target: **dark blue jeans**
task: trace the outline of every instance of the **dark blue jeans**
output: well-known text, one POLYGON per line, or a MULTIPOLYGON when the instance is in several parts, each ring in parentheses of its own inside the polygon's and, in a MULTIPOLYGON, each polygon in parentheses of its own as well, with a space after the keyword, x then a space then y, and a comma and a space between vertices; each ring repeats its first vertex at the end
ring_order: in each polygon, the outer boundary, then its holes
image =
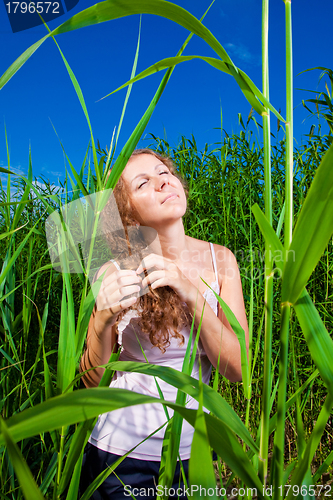
MULTIPOLYGON (((115 470, 117 475, 125 485, 125 488, 112 471, 108 477, 96 491, 90 496, 91 500, 120 500, 131 499, 131 493, 137 500, 153 500, 156 498, 160 464, 160 461, 150 461, 142 460, 126 457, 115 470)), ((88 442, 85 451, 83 460, 80 483, 80 495, 82 495, 86 489, 99 474, 118 459, 118 455, 112 454, 99 449, 88 442)), ((187 500, 185 489, 180 470, 179 462, 178 461, 173 484, 169 492, 171 498, 183 500, 187 500)), ((188 477, 188 466, 189 460, 183 460, 182 462, 187 479, 188 477)))

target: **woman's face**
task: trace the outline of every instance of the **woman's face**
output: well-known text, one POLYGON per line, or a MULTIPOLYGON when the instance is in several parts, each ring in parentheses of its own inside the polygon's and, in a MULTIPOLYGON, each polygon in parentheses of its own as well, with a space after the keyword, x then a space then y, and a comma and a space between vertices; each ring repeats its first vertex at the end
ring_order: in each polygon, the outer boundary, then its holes
POLYGON ((157 229, 180 218, 185 214, 186 208, 186 196, 182 185, 178 178, 171 174, 167 166, 154 156, 150 154, 140 154, 132 158, 126 166, 122 175, 129 189, 131 199, 131 203, 136 220, 142 225, 157 229))

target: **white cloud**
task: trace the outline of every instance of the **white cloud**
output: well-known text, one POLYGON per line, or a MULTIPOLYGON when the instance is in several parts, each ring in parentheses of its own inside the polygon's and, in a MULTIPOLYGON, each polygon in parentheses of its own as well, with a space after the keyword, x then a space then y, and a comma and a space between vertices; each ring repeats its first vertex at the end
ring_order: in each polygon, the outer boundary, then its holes
POLYGON ((252 65, 256 65, 256 66, 261 64, 261 60, 260 56, 256 55, 253 55, 245 45, 241 43, 236 44, 232 43, 227 43, 226 42, 225 47, 227 51, 235 60, 235 61, 237 65, 237 60, 240 60, 252 65))
MULTIPOLYGON (((15 187, 13 185, 13 181, 17 179, 17 175, 11 175, 10 178, 11 185, 10 188, 10 194, 11 200, 15 200, 15 195, 17 191, 15 187)), ((3 190, 7 193, 8 174, 1 172, 0 173, 0 177, 2 185, 3 190)), ((9 169, 12 172, 20 175, 24 175, 24 172, 19 168, 17 168, 10 166, 9 169)), ((0 166, 3 168, 8 170, 8 165, 4 165, 1 161, 0 166)))
MULTIPOLYGON (((12 172, 19 175, 25 175, 25 172, 21 169, 20 165, 19 167, 16 167, 5 165, 3 161, 0 163, 1 168, 8 169, 12 172)), ((4 174, 2 175, 6 175, 8 174, 4 174)))
MULTIPOLYGON (((18 176, 14 175, 10 175, 10 201, 18 201, 17 196, 18 192, 17 187, 16 181, 20 180, 18 176)), ((4 195, 7 196, 7 190, 8 174, 0 172, 0 178, 4 195)), ((45 190, 49 193, 48 187, 45 183, 37 180, 33 180, 31 184, 37 188, 40 188, 41 191, 45 190)), ((10 166, 9 169, 13 173, 27 177, 27 173, 19 168, 10 166)), ((57 188, 53 194, 57 194, 60 188, 57 184, 50 184, 51 189, 57 188)), ((3 164, 3 162, 0 162, 0 166, 5 169, 8 169, 8 166, 3 164)), ((33 195, 35 193, 31 190, 33 195)), ((22 195, 22 191, 20 190, 20 191, 22 195)))

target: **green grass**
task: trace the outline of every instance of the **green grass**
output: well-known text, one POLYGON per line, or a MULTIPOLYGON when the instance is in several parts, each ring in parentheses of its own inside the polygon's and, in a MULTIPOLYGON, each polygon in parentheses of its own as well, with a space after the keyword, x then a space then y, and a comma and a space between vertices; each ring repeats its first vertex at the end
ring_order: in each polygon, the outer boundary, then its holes
MULTIPOLYGON (((238 136, 226 137, 221 145, 208 146, 202 151, 197 150, 194 138, 183 138, 178 145, 172 146, 158 139, 152 139, 150 146, 173 157, 178 169, 187 180, 189 187, 189 209, 184 221, 187 235, 228 246, 235 253, 240 268, 247 310, 250 312, 251 292, 253 296, 252 392, 248 422, 248 428, 255 439, 260 425, 260 400, 263 388, 263 330, 262 326, 264 283, 264 242, 250 208, 256 203, 263 208, 263 151, 255 142, 250 131, 246 130, 238 136)), ((48 213, 39 199, 30 193, 31 203, 25 204, 17 223, 17 227, 29 223, 16 233, 12 248, 17 248, 37 222, 36 231, 32 233, 18 256, 12 271, 18 290, 1 302, 2 318, 1 334, 2 344, 1 375, 2 405, 2 416, 7 419, 19 411, 42 402, 52 388, 56 394, 57 364, 62 295, 64 288, 61 273, 52 270, 49 264, 44 225, 48 213), (48 364, 50 383, 45 377, 45 368, 48 364), (48 363, 43 362, 43 349, 48 363), (11 328, 6 328, 5 317, 11 328)), ((308 282, 308 290, 328 331, 332 331, 333 322, 332 307, 333 286, 332 279, 332 242, 331 240, 308 282)), ((297 177, 295 181, 295 214, 299 212, 309 189, 312 179, 327 146, 324 137, 307 143, 295 152, 297 177)), ((289 355, 288 398, 307 381, 315 368, 296 316, 291 317, 291 334, 292 350, 289 355)), ((21 450, 38 484, 42 484, 54 452, 60 444, 57 432, 27 438, 21 441, 21 450)), ((326 396, 326 390, 321 378, 317 375, 300 395, 299 404, 305 440, 310 437, 326 396)), ((277 228, 283 204, 283 162, 284 140, 273 145, 272 183, 273 201, 273 228, 277 228)), ((232 384, 220 375, 218 390, 245 423, 247 406, 241 384, 232 384)), ((297 408, 295 404, 287 411, 286 430, 285 464, 291 463, 298 455, 297 408)), ((273 282, 274 305, 273 316, 273 362, 277 362, 279 354, 279 325, 281 318, 278 297, 281 292, 281 280, 276 278, 273 282)), ((4 450, 1 471, 2 491, 18 499, 21 494, 16 481, 10 477, 10 462, 4 450)), ((316 472, 329 453, 332 439, 329 421, 312 464, 312 473, 316 472)), ((70 275, 74 307, 74 316, 77 321, 82 291, 82 276, 70 275)), ((44 189, 36 188, 55 209, 55 203, 49 196, 59 192, 59 188, 47 184, 44 189)), ((8 230, 13 219, 14 211, 6 222, 2 206, 1 232, 8 230)), ((2 266, 10 241, 9 237, 0 241, 2 266)), ((18 199, 22 198, 24 186, 13 184, 18 199)), ((278 374, 275 366, 272 383, 273 387, 277 383, 278 374)), ((64 444, 64 449, 75 428, 71 427, 64 444)), ((52 480, 45 496, 52 498, 52 480)), ((273 399, 271 415, 276 411, 276 399, 273 399)), ((3 294, 10 290, 7 280, 3 294)), ((230 469, 225 469, 224 474, 230 474, 230 469)), ((272 444, 270 439, 269 450, 271 454, 272 444)))

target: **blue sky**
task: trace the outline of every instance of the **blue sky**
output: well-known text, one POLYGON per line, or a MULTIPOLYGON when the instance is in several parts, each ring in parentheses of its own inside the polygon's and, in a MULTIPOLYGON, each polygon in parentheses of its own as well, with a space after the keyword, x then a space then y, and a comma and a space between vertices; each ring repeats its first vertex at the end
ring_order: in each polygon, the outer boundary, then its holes
MULTIPOLYGON (((1 125, 0 130, 0 166, 8 166, 5 142, 5 123, 7 131, 10 153, 10 166, 14 171, 27 174, 30 145, 34 176, 42 175, 53 183, 64 179, 65 163, 60 141, 75 168, 80 169, 89 141, 89 130, 85 118, 61 57, 53 41, 48 39, 0 92, 1 125)), ((176 145, 181 135, 188 137, 193 133, 199 148, 220 141, 220 113, 222 105, 223 127, 229 134, 238 130, 238 112, 246 119, 251 107, 232 78, 197 60, 185 63, 176 68, 146 130, 146 137, 141 143, 142 147, 151 144, 149 133, 166 138, 171 145, 176 145)), ((139 16, 131 16, 58 36, 57 40, 80 84, 85 98, 95 137, 104 147, 110 143, 113 131, 118 124, 126 90, 121 91, 103 100, 101 98, 129 79, 134 58, 139 28, 139 16)), ((329 0, 315 4, 309 0, 292 1, 294 62, 295 139, 300 145, 315 119, 306 119, 308 114, 301 106, 301 100, 312 96, 296 88, 316 90, 320 71, 313 71, 297 76, 301 71, 317 66, 333 68, 333 55, 331 47, 331 24, 333 16, 333 3, 329 0)), ((235 63, 261 88, 261 0, 216 0, 204 22, 227 51, 235 63)), ((138 72, 163 58, 175 55, 189 33, 182 27, 161 17, 144 15, 142 19, 141 39, 138 72)), ((270 100, 275 107, 285 113, 285 68, 284 5, 283 0, 271 0, 270 5, 270 100)), ((13 34, 6 15, 5 6, 1 4, 0 35, 2 49, 0 68, 1 75, 20 54, 45 34, 45 28, 41 26, 13 34)), ((119 150, 145 111, 162 77, 162 72, 134 85, 127 109, 119 141, 119 150)), ((199 19, 210 3, 205 0, 175 0, 177 4, 186 9, 199 19)), ((213 51, 199 38, 193 37, 184 54, 214 56, 213 51)), ((48 24, 53 29, 76 13, 94 4, 93 0, 80 0, 76 7, 61 17, 48 24)), ((272 133, 276 132, 276 119, 272 117, 272 133)))

